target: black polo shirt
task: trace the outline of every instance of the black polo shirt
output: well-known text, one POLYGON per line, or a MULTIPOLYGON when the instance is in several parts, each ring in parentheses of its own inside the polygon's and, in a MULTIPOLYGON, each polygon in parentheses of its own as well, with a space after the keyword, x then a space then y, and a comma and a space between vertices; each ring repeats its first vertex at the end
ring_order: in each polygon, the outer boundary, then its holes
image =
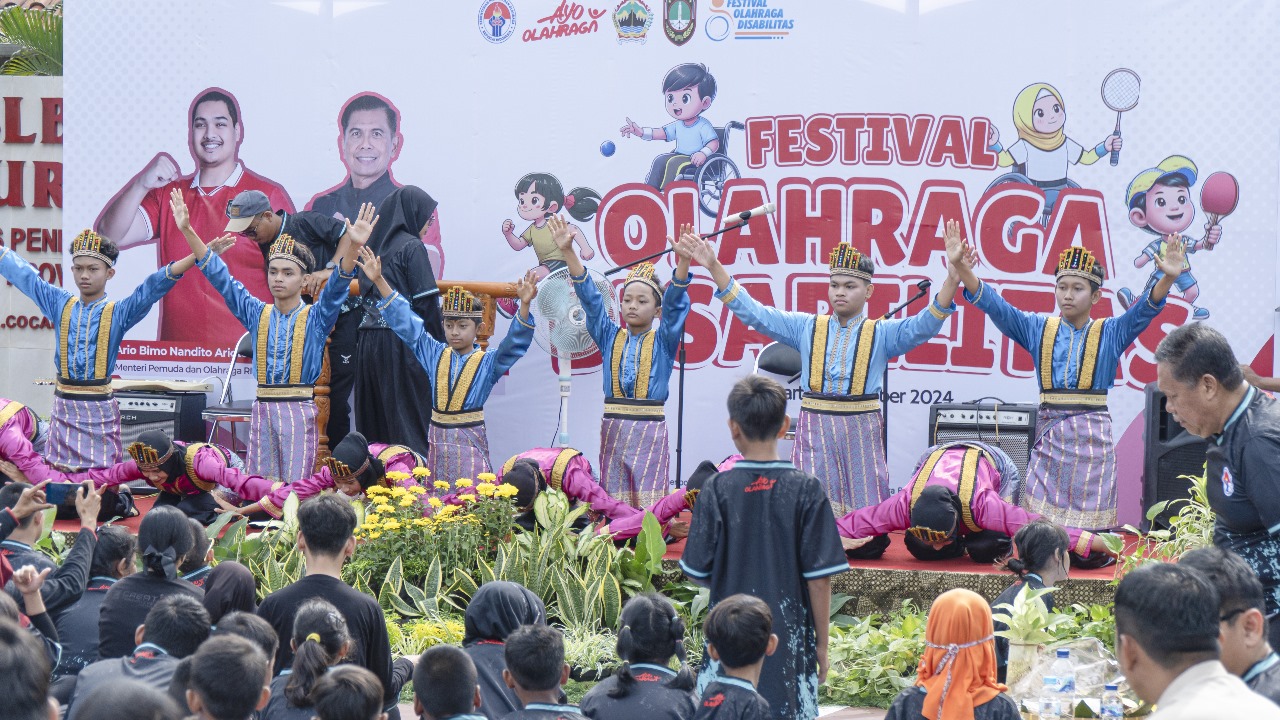
POLYGON ((1214 544, 1240 554, 1255 571, 1267 591, 1268 617, 1280 612, 1280 401, 1250 385, 1241 402, 1229 418, 1221 434, 1211 437, 1207 453, 1206 488, 1209 503, 1216 515, 1214 544))

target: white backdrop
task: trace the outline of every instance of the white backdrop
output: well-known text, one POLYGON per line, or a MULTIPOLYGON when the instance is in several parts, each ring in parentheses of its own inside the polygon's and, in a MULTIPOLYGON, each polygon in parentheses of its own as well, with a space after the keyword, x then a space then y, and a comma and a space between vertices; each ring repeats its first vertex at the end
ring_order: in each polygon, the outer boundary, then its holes
MULTIPOLYGON (((733 132, 726 150, 743 177, 724 199, 734 211, 776 200, 780 213, 724 238, 721 259, 784 307, 823 309, 825 252, 837 238, 849 238, 877 259, 882 280, 872 306, 881 313, 921 278, 943 279, 938 220, 960 214, 985 254, 981 276, 1002 282, 1027 308, 1052 309, 1050 264, 1062 244, 1083 243, 1095 250, 1111 272, 1105 303, 1122 287, 1141 288, 1150 269, 1133 266, 1150 236, 1129 222, 1124 191, 1135 175, 1174 154, 1192 158, 1204 177, 1225 170, 1239 180, 1240 200, 1215 251, 1192 255, 1200 300, 1245 362, 1270 346, 1275 292, 1279 97, 1271 78, 1280 64, 1266 29, 1280 24, 1280 6, 1265 1, 1036 4, 1010 1, 878 0, 833 3, 792 0, 699 0, 693 36, 679 47, 664 36, 664 0, 646 0, 654 19, 643 40, 622 37, 612 18, 625 3, 512 0, 503 42, 493 42, 480 15, 493 2, 397 0, 217 1, 98 0, 67 15, 66 228, 89 227, 112 196, 159 151, 169 152, 190 174, 186 114, 192 99, 208 86, 226 88, 240 103, 244 138, 238 155, 248 167, 284 186, 297 206, 343 179, 336 118, 341 105, 360 91, 377 91, 400 109, 403 143, 392 170, 397 181, 421 186, 439 200, 446 278, 512 280, 536 262, 532 252, 512 252, 500 231, 507 218, 522 230, 512 186, 527 172, 549 172, 570 187, 588 186, 604 197, 601 213, 581 225, 597 255, 588 265, 601 270, 653 250, 678 222, 695 218, 703 232, 722 227, 670 187, 668 200, 641 185, 654 155, 672 146, 619 135, 628 118, 647 128, 667 124, 661 80, 678 63, 705 63, 719 89, 705 116, 717 127, 736 119, 754 132, 733 132), (1110 134, 1117 119, 1099 97, 1103 76, 1123 66, 1142 76, 1141 102, 1124 116, 1120 164, 1071 165, 1068 176, 1085 189, 1070 202, 1061 199, 1047 239, 1033 228, 1005 246, 995 220, 987 186, 1004 172, 985 149, 985 128, 994 124, 1005 147, 1018 140, 1011 116, 1015 95, 1030 83, 1050 82, 1064 98, 1067 135, 1089 149, 1110 134), (887 127, 881 163, 879 133, 832 130, 887 127), (599 148, 606 139, 617 146, 609 158, 599 148)), ((988 395, 1023 403, 1036 397, 1029 362, 964 303, 938 339, 894 364, 890 389, 905 393, 890 409, 892 484, 900 486, 925 443, 928 403, 935 395, 961 401, 988 395)), ((760 339, 729 319, 702 272, 690 321, 685 467, 732 452, 721 409, 729 386, 751 368, 760 339)), ((495 459, 554 438, 557 382, 546 353, 534 346, 489 402, 488 426, 495 459)), ((1125 358, 1111 406, 1121 447, 1122 512, 1135 520, 1141 461, 1141 386, 1154 378, 1151 354, 1167 330, 1188 320, 1190 306, 1178 297, 1125 358)), ((602 390, 597 367, 575 377, 571 441, 595 457, 602 390)), ((120 297, 157 265, 154 245, 125 251, 111 292, 120 297)), ((1197 214, 1187 233, 1204 234, 1198 182, 1189 193, 1197 214)), ((157 338, 154 313, 130 337, 143 342, 157 338)), ((121 375, 156 374, 146 363, 122 362, 121 375)), ((668 405, 674 442, 675 396, 668 405)))

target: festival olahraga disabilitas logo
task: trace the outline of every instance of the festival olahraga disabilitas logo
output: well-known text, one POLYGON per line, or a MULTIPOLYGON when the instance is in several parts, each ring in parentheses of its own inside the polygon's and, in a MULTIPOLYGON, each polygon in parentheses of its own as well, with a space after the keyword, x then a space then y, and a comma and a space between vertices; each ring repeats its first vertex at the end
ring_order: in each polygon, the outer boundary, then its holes
POLYGON ((709 39, 719 42, 731 38, 737 40, 781 39, 789 35, 794 26, 794 19, 787 16, 786 8, 789 3, 783 3, 776 0, 711 0, 709 14, 704 23, 704 31, 709 39))

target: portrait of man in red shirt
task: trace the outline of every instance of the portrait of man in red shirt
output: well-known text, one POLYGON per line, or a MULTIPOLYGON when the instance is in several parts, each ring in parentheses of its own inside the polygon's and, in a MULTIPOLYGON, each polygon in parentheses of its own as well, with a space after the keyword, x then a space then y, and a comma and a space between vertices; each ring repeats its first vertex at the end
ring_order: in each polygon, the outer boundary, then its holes
MULTIPOLYGON (((293 203, 282 186, 248 169, 237 156, 244 132, 239 104, 230 92, 216 87, 200 92, 189 106, 189 152, 196 165, 193 173, 183 174, 176 159, 161 151, 108 202, 94 223, 96 231, 114 240, 121 249, 155 243, 157 267, 186 256, 190 251, 170 212, 169 193, 175 188, 180 189, 189 208, 191 225, 202 238, 212 239, 224 235, 227 203, 243 190, 260 190, 270 198, 273 207, 294 211, 293 203)), ((232 346, 244 331, 204 275, 192 272, 159 302, 159 340, 191 342, 214 348, 232 346)), ((222 256, 232 274, 257 298, 270 302, 262 253, 252 240, 241 236, 222 256)))

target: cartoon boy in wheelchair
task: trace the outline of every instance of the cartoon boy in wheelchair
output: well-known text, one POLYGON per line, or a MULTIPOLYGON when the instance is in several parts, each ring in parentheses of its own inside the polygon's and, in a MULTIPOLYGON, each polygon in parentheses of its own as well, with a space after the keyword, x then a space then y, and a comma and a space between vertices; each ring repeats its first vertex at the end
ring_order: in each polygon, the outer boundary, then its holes
POLYGON ((722 128, 716 128, 702 115, 711 106, 717 91, 716 81, 704 64, 686 63, 672 68, 666 75, 663 82, 665 108, 674 121, 661 127, 641 127, 629 118, 621 130, 622 137, 635 136, 647 141, 654 140, 675 142, 674 151, 658 155, 653 161, 645 183, 659 190, 675 180, 691 180, 698 186, 701 210, 712 217, 716 214, 726 181, 740 177, 737 167, 724 153, 729 129, 742 129, 742 123, 731 122, 722 128))
POLYGON ((1112 134, 1087 151, 1064 133, 1066 118, 1065 103, 1056 88, 1046 83, 1035 83, 1023 89, 1014 100, 1013 118, 1019 139, 1006 149, 999 142, 999 131, 992 125, 987 138, 989 149, 998 154, 998 166, 1014 168, 992 182, 988 189, 1006 183, 1033 185, 1045 192, 1045 203, 1041 224, 1047 225, 1060 192, 1065 189, 1081 187, 1066 176, 1071 164, 1091 165, 1112 151, 1121 149, 1123 143, 1119 134, 1112 134))

